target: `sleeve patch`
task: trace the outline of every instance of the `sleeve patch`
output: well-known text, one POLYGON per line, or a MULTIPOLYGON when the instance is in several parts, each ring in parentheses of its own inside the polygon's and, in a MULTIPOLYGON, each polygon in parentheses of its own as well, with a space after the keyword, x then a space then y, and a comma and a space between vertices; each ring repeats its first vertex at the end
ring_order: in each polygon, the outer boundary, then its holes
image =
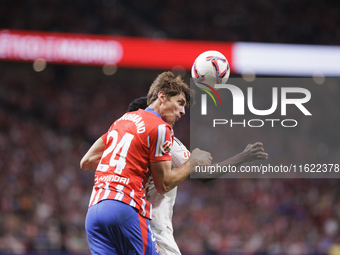
POLYGON ((170 152, 171 148, 172 145, 170 141, 165 141, 162 146, 162 149, 163 153, 167 153, 170 152))

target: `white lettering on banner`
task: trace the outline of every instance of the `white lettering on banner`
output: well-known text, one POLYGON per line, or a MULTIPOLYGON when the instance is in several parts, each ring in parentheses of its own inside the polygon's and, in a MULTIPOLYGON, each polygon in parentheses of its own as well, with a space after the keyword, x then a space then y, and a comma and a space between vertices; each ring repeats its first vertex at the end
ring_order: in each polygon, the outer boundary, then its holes
POLYGON ((60 60, 56 59, 56 54, 55 53, 53 50, 53 45, 55 48, 56 44, 57 46, 59 41, 56 37, 50 36, 46 36, 45 41, 45 45, 44 50, 45 50, 44 54, 46 61, 52 61, 52 59, 55 59, 54 61, 58 61, 60 60))
POLYGON ((36 59, 38 58, 40 53, 40 49, 45 47, 40 47, 44 44, 44 40, 41 37, 37 36, 28 36, 24 39, 26 39, 24 46, 24 52, 26 59, 36 59))
POLYGON ((0 58, 6 59, 7 58, 6 55, 8 52, 8 42, 9 38, 8 33, 0 33, 0 58))
POLYGON ((123 46, 117 41, 108 39, 108 40, 93 39, 71 38, 53 36, 37 35, 30 35, 14 34, 7 30, 2 30, 0 33, 0 59, 30 60, 34 61, 38 58, 43 58, 50 62, 78 63, 83 64, 95 64, 118 63, 121 59, 123 55, 123 46))

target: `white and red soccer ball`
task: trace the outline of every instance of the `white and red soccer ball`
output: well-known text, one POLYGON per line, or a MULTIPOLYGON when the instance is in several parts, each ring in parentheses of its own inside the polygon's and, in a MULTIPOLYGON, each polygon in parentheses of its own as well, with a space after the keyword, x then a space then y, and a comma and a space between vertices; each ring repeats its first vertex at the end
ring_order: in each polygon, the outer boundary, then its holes
POLYGON ((210 90, 211 87, 215 89, 215 84, 225 84, 229 78, 230 72, 230 67, 228 62, 226 58, 221 52, 215 51, 210 50, 202 53, 196 59, 192 67, 191 71, 191 75, 196 85, 200 88, 210 90))

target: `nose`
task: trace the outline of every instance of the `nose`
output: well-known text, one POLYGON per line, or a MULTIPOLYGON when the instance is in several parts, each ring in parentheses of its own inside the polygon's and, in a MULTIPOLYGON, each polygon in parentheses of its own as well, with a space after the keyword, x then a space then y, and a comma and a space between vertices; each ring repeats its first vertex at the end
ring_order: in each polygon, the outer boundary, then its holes
POLYGON ((180 110, 180 114, 183 115, 185 114, 185 106, 182 106, 180 110))

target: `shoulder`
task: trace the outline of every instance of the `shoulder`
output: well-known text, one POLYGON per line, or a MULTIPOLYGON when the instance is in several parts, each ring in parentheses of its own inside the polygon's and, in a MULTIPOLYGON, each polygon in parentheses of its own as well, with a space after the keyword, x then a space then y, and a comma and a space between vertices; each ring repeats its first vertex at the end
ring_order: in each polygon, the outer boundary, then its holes
POLYGON ((172 127, 158 116, 151 112, 150 112, 143 110, 139 110, 143 116, 143 118, 147 127, 147 128, 150 132, 154 131, 155 133, 158 129, 165 130, 171 130, 172 135, 173 135, 173 131, 172 127))
POLYGON ((174 137, 174 145, 177 144, 175 145, 180 147, 183 146, 185 147, 181 141, 176 137, 174 137))
POLYGON ((188 150, 184 144, 176 137, 174 137, 174 139, 172 151, 176 152, 177 151, 188 151, 188 150))

